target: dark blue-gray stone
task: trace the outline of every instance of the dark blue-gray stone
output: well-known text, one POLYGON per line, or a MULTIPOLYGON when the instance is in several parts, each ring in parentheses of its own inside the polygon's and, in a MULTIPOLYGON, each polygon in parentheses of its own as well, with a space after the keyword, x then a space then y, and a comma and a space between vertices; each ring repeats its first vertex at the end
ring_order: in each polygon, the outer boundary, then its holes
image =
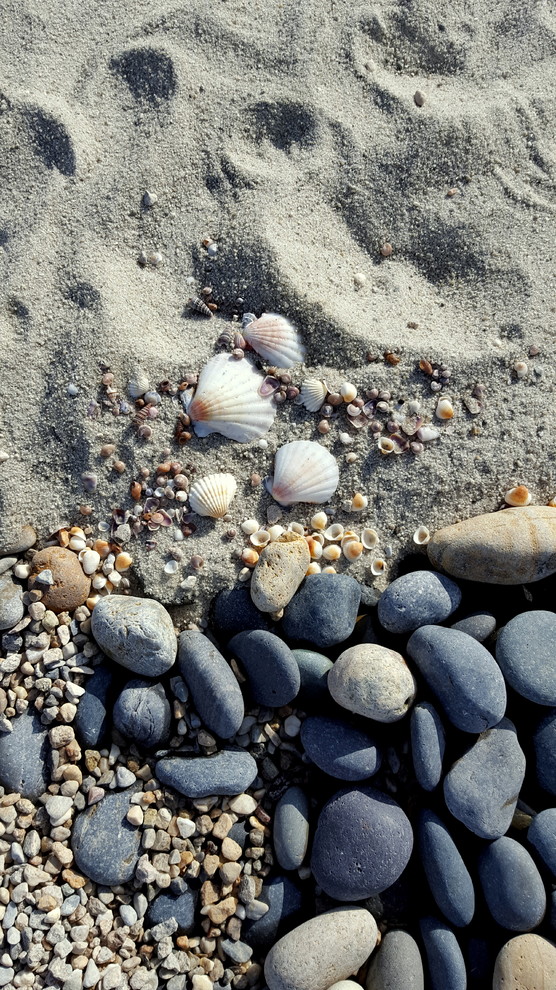
POLYGON ((549 923, 553 931, 556 931, 556 889, 554 889, 551 894, 549 900, 549 923))
POLYGON ((421 862, 433 897, 438 907, 449 922, 457 927, 464 927, 471 922, 475 909, 475 897, 472 879, 458 850, 444 823, 430 810, 424 809, 420 816, 418 828, 418 843, 421 862))
POLYGON ((113 721, 117 730, 137 744, 148 748, 164 744, 169 739, 172 717, 171 709, 162 684, 136 678, 127 682, 116 701, 113 710, 113 721))
POLYGON ((251 947, 244 942, 240 941, 235 941, 230 938, 220 940, 220 946, 224 952, 234 963, 239 964, 247 962, 251 957, 253 951, 251 947))
POLYGON ((215 795, 237 795, 246 790, 257 776, 257 764, 249 753, 239 750, 224 750, 212 756, 204 757, 174 756, 161 759, 156 764, 156 777, 163 783, 172 787, 184 796, 194 799, 215 795))
POLYGON ((218 736, 225 739, 233 737, 237 732, 244 718, 244 707, 243 698, 239 684, 229 664, 207 637, 198 631, 186 630, 179 636, 178 667, 183 678, 190 690, 193 703, 204 725, 218 736))
POLYGON ((549 808, 537 814, 534 818, 527 831, 527 839, 554 878, 556 878, 556 808, 549 808))
POLYGON ((262 630, 254 630, 240 633, 233 637, 229 644, 229 649, 239 661, 246 675, 252 697, 257 704, 273 707, 280 707, 289 703, 296 697, 300 686, 300 674, 298 665, 292 652, 285 642, 273 633, 262 630))
POLYGON ((556 795, 556 708, 554 708, 542 719, 533 735, 533 739, 536 762, 536 773, 539 784, 552 795, 556 795))
POLYGON ((331 717, 311 716, 303 721, 301 729, 301 741, 307 755, 321 770, 333 777, 349 781, 363 780, 373 775, 379 768, 381 760, 375 741, 366 733, 351 725, 345 720, 331 717))
POLYGON ((319 573, 307 577, 302 585, 286 607, 282 622, 283 633, 291 641, 305 641, 322 648, 335 645, 348 639, 354 629, 361 597, 361 589, 359 583, 347 574, 331 574, 319 573))
POLYGON ((34 802, 46 789, 50 781, 50 747, 47 728, 41 724, 39 716, 28 710, 11 719, 12 733, 0 733, 0 782, 8 792, 17 793, 34 802))
POLYGON ((112 886, 125 883, 133 876, 139 855, 141 831, 126 820, 126 815, 130 808, 130 798, 141 789, 143 785, 139 782, 126 789, 118 792, 108 792, 102 800, 81 812, 75 820, 71 842, 77 868, 87 877, 97 883, 107 886, 112 886))
POLYGON ((506 705, 506 687, 499 667, 487 649, 470 636, 457 630, 434 625, 426 625, 415 631, 408 640, 407 651, 431 689, 435 694, 451 722, 462 731, 480 733, 497 724, 503 717, 506 705))
POLYGON ((292 652, 299 667, 301 683, 298 698, 299 704, 308 708, 313 708, 323 704, 330 704, 330 695, 328 690, 327 677, 329 671, 333 665, 332 661, 324 655, 314 651, 303 649, 294 649, 292 652))
POLYGON ((112 671, 106 664, 102 664, 95 669, 93 674, 85 683, 85 694, 80 698, 73 725, 77 736, 82 746, 89 748, 94 748, 103 740, 108 728, 108 698, 111 691, 113 676, 112 671))
POLYGON ((356 901, 373 896, 391 886, 400 876, 408 863, 413 845, 413 834, 409 820, 399 805, 390 797, 374 788, 361 787, 341 789, 329 799, 321 811, 313 845, 311 867, 316 881, 330 897, 340 901, 356 901))
POLYGON ((433 917, 427 917, 420 920, 421 934, 427 958, 430 990, 467 990, 467 980, 465 962, 455 934, 445 923, 433 917))
POLYGON ((212 624, 218 637, 227 641, 231 636, 243 631, 253 629, 268 629, 269 625, 267 617, 257 609, 252 601, 249 589, 244 587, 235 587, 230 589, 223 589, 215 598, 213 607, 212 624))
POLYGON ((308 798, 304 791, 298 786, 288 788, 276 805, 273 823, 273 839, 276 857, 280 866, 286 870, 293 870, 299 868, 303 862, 309 841, 309 803, 308 798))
POLYGON ((365 984, 366 990, 424 990, 424 978, 423 965, 419 948, 414 938, 404 930, 389 930, 382 938, 379 948, 372 954, 365 984))
POLYGON ((543 882, 536 866, 529 852, 518 842, 508 837, 504 836, 489 844, 481 853, 478 864, 479 877, 487 905, 492 916, 499 925, 512 931, 521 932, 531 931, 539 925, 546 911, 546 896, 543 882))
POLYGON ((541 705, 556 706, 556 614, 552 611, 534 610, 516 615, 500 630, 496 643, 496 659, 506 680, 517 693, 531 701, 541 705))
POLYGON ((269 906, 268 912, 258 920, 244 920, 242 927, 242 939, 253 947, 264 949, 271 946, 281 936, 294 927, 298 920, 302 906, 302 894, 295 882, 288 877, 278 875, 263 885, 262 891, 258 899, 269 906))
POLYGON ((470 830, 483 839, 495 839, 505 834, 510 826, 525 773, 525 757, 518 741, 514 725, 505 717, 497 726, 482 734, 477 741, 451 768, 444 781, 444 797, 449 811, 470 830))
POLYGON ((461 591, 455 582, 449 578, 435 572, 423 570, 408 573, 399 577, 389 584, 381 596, 377 607, 378 617, 383 628, 392 633, 401 634, 410 632, 424 625, 437 624, 446 620, 457 608, 461 601, 461 591))
POLYGON ((496 626, 496 619, 490 612, 482 611, 478 611, 470 614, 452 625, 451 628, 458 630, 465 633, 481 643, 494 633, 496 626))
POLYGON ((152 927, 174 917, 178 924, 178 932, 187 934, 193 929, 195 922, 195 910, 198 896, 197 891, 188 889, 177 897, 164 893, 159 894, 150 904, 147 913, 147 919, 148 927, 152 927))
POLYGON ((433 705, 428 702, 422 702, 414 706, 410 718, 410 727, 412 758, 416 777, 421 787, 427 791, 432 791, 440 783, 445 749, 445 733, 440 717, 433 705))

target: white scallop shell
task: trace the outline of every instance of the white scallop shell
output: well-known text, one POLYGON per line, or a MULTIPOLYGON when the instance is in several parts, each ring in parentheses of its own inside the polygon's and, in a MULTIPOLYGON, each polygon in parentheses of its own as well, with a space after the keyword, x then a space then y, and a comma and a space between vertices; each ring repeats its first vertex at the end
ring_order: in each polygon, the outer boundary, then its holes
POLYGON ((310 378, 303 381, 301 385, 299 398, 298 399, 298 404, 303 405, 309 412, 315 412, 319 410, 325 401, 328 391, 327 386, 325 382, 314 378, 310 378))
POLYGON ((136 369, 128 385, 128 393, 134 399, 139 398, 149 391, 150 385, 149 381, 145 374, 140 369, 136 369))
POLYGON ((268 486, 270 493, 280 505, 290 505, 298 502, 323 503, 332 497, 339 483, 339 469, 335 458, 326 448, 313 441, 292 441, 279 448, 275 456, 274 476, 268 486))
POLYGON ((236 494, 237 486, 235 478, 230 473, 219 473, 205 476, 194 483, 191 487, 189 495, 190 506, 192 511, 200 515, 215 518, 220 518, 225 515, 231 502, 236 494))
POLYGON ((249 360, 238 361, 227 354, 219 354, 209 360, 200 373, 197 387, 194 396, 186 402, 186 408, 198 437, 204 437, 215 432, 242 444, 259 438, 271 428, 276 412, 276 406, 269 397, 262 397, 258 391, 263 378, 249 360))
POLYGON ((297 330, 286 318, 277 314, 263 313, 260 318, 248 324, 242 330, 242 335, 249 345, 262 357, 271 364, 279 368, 289 368, 296 364, 300 363, 304 360, 305 350, 300 340, 297 330))

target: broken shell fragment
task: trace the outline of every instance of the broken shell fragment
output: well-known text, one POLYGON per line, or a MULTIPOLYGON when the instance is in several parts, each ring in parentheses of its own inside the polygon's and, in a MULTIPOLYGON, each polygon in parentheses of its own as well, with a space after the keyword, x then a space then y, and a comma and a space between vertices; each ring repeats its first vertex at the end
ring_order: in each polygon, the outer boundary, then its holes
POLYGON ((507 504, 514 507, 527 506, 531 503, 533 497, 525 485, 519 485, 519 486, 512 488, 505 493, 504 500, 507 504))
POLYGON ((335 492, 339 482, 339 469, 335 458, 326 448, 314 441, 292 441, 279 448, 275 456, 274 475, 267 483, 267 488, 275 500, 282 505, 289 505, 299 502, 319 503, 328 501, 335 492))
POLYGON ((207 476, 196 481, 191 487, 189 495, 190 506, 192 511, 200 515, 215 518, 222 518, 227 512, 237 490, 237 484, 235 478, 230 473, 220 473, 207 476))

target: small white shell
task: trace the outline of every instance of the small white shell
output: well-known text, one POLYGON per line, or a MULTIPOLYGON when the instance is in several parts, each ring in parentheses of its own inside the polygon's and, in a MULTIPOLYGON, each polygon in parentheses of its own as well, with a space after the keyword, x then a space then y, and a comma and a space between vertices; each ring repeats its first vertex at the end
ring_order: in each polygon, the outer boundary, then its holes
POLYGON ((353 496, 350 506, 350 511, 355 512, 359 512, 368 507, 368 497, 358 492, 353 496))
POLYGON ((340 548, 337 543, 334 543, 324 548, 322 555, 326 560, 338 560, 341 556, 342 552, 340 548))
POLYGON ((237 361, 227 354, 218 354, 209 360, 200 373, 197 387, 194 396, 185 400, 186 410, 191 418, 197 436, 204 437, 215 432, 242 444, 259 438, 269 430, 273 423, 277 408, 270 398, 261 396, 258 391, 263 379, 250 360, 237 361))
POLYGON ((250 542, 254 547, 258 548, 262 548, 268 544, 271 540, 270 533, 266 530, 262 529, 257 531, 250 536, 250 542))
POLYGON ((278 524, 269 527, 268 531, 270 538, 271 543, 276 540, 285 532, 284 527, 278 524))
POLYGON ((358 534, 351 530, 346 530, 340 542, 340 546, 343 548, 348 543, 353 541, 358 542, 358 534))
POLYGON ((315 412, 319 410, 325 401, 328 391, 326 383, 317 379, 311 378, 303 381, 301 385, 298 404, 303 405, 309 412, 315 412))
POLYGON ((189 495, 190 506, 192 511, 200 515, 215 518, 222 518, 226 513, 237 491, 237 484, 235 479, 229 472, 209 475, 196 481, 191 487, 189 495))
POLYGON ((530 504, 532 500, 531 494, 525 485, 520 485, 511 489, 505 493, 504 500, 508 505, 515 507, 526 506, 530 504))
POLYGON ((179 569, 179 565, 177 561, 172 559, 167 561, 164 567, 164 573, 169 575, 173 575, 177 573, 179 569))
POLYGON ((92 587, 96 590, 100 590, 104 588, 108 579, 102 574, 95 574, 92 580, 92 587))
POLYGON ((427 425, 422 427, 417 430, 416 435, 418 440, 424 443, 431 441, 438 438, 440 434, 439 430, 431 426, 427 425))
POLYGON ((348 382, 344 382, 341 386, 339 390, 344 402, 348 403, 352 401, 356 398, 357 394, 357 390, 356 386, 348 382))
POLYGON ((341 540, 344 535, 344 527, 341 523, 336 523, 331 525, 325 530, 324 535, 327 541, 337 541, 341 540))
POLYGON ((417 545, 426 545, 430 541, 431 537, 430 531, 424 525, 420 525, 416 530, 413 535, 413 542, 417 545))
POLYGON ((361 542, 366 549, 372 549, 376 547, 379 542, 379 538, 378 534, 374 529, 370 528, 366 528, 362 531, 361 538, 361 542))
POLYGON ((371 572, 375 577, 383 573, 386 567, 386 562, 380 558, 376 558, 371 564, 371 572))
POLYGON ((316 561, 312 561, 307 568, 306 575, 321 573, 321 565, 316 561))
POLYGON ((128 392, 131 397, 135 399, 141 397, 149 390, 150 384, 148 379, 143 371, 139 369, 136 369, 128 385, 128 392))
POLYGON ((359 558, 363 554, 363 544, 356 540, 351 540, 344 545, 343 546, 343 553, 346 559, 350 561, 353 561, 359 558))
POLYGON ((86 541, 85 537, 81 538, 80 536, 73 536, 69 541, 68 547, 72 550, 78 552, 82 550, 86 549, 86 541))
POLYGON ((245 534, 249 536, 256 532, 260 527, 259 523, 256 519, 250 518, 241 523, 240 528, 245 534))
POLYGON ((335 492, 339 482, 339 469, 335 458, 326 448, 314 441, 292 441, 279 448, 275 456, 274 475, 268 486, 271 495, 280 505, 289 505, 299 502, 319 503, 326 502, 335 492))
POLYGON ((315 530, 323 530, 326 528, 328 521, 328 517, 324 511, 320 511, 313 515, 310 521, 311 528, 315 530))
POLYGON ((336 569, 331 565, 329 565, 322 568, 322 573, 337 573, 336 569))
POLYGON ((396 447, 395 443, 390 438, 386 437, 380 436, 377 441, 377 445, 379 450, 383 455, 387 455, 391 454, 395 451, 396 447))
POLYGON ((454 417, 454 409, 449 397, 441 397, 438 401, 435 413, 436 417, 442 420, 448 420, 454 417))
POLYGON ((301 523, 293 522, 288 525, 288 531, 296 533, 297 535, 304 536, 305 531, 304 527, 301 523))
POLYGON ((324 534, 320 531, 316 531, 311 534, 311 538, 322 546, 324 546, 325 539, 324 534))
POLYGON ((307 541, 309 549, 311 555, 311 559, 315 560, 319 560, 322 556, 323 552, 323 545, 319 541, 315 540, 310 536, 307 541))
POLYGON ((253 321, 242 329, 242 335, 249 345, 262 357, 272 365, 285 369, 302 362, 305 355, 305 349, 300 340, 297 330, 286 318, 278 314, 264 313, 260 318, 253 321))
POLYGON ((79 554, 79 558, 82 567, 85 574, 90 575, 96 571, 100 564, 100 555, 97 551, 90 549, 84 549, 79 554))

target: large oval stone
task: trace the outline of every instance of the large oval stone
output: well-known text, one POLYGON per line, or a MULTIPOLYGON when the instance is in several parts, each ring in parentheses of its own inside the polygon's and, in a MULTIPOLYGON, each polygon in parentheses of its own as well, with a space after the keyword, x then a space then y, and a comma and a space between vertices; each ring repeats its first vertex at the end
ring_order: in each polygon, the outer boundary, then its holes
POLYGON ((538 704, 552 706, 556 705, 556 664, 554 660, 556 653, 556 613, 542 610, 533 610, 515 616, 500 630, 496 644, 496 659, 505 678, 518 694, 538 704))
POLYGON ((511 824, 525 772, 525 757, 518 741, 514 725, 505 717, 497 726, 483 733, 476 742, 451 768, 444 781, 444 796, 449 811, 471 831, 485 839, 495 839, 505 834, 511 824))
POLYGON ((345 650, 335 662, 327 677, 330 694, 337 703, 348 710, 379 722, 387 723, 396 721, 404 716, 413 702, 416 688, 413 676, 402 656, 398 653, 383 646, 371 644, 359 644, 345 650))
POLYGON ((408 653, 439 700, 451 722, 464 732, 479 733, 497 724, 503 717, 506 705, 506 689, 503 676, 495 660, 485 647, 470 636, 457 630, 429 624, 420 628, 413 633, 407 644, 408 653))
POLYGON ((273 838, 276 857, 280 866, 285 870, 296 870, 302 865, 307 850, 309 838, 309 801, 304 791, 299 786, 293 786, 288 788, 277 803, 274 814, 273 827, 273 838))
POLYGON ((266 958, 264 972, 269 990, 326 990, 336 982, 346 979, 358 971, 375 947, 377 938, 377 926, 371 914, 363 908, 346 906, 334 909, 309 920, 281 938, 271 949, 266 958))
POLYGON ((332 661, 322 654, 314 651, 302 649, 294 649, 292 652, 299 667, 301 683, 298 698, 300 706, 305 710, 325 705, 330 702, 327 679, 329 672, 333 665, 332 661))
POLYGON ((319 573, 308 576, 300 589, 285 610, 282 622, 283 633, 289 640, 310 643, 321 648, 326 648, 340 643, 349 638, 354 629, 361 598, 361 586, 354 578, 346 574, 319 573))
POLYGON ((403 930, 390 930, 384 935, 377 951, 372 957, 365 985, 366 990, 424 990, 424 976, 422 960, 418 945, 413 937, 403 930))
POLYGON ((556 795, 556 708, 553 708, 539 724, 533 736, 536 762, 536 771, 539 784, 552 795, 556 795))
POLYGON ((556 947, 549 941, 535 934, 525 934, 510 939, 501 949, 497 957, 494 970, 492 990, 547 990, 556 986, 556 947))
POLYGON ((160 759, 156 765, 156 776, 163 783, 173 787, 184 796, 194 799, 215 795, 237 795, 243 793, 251 784, 257 775, 257 765, 250 753, 240 750, 224 750, 212 756, 198 757, 175 756, 160 759))
POLYGON ((76 864, 79 870, 94 882, 107 886, 112 886, 125 883, 132 878, 138 859, 141 835, 140 830, 127 821, 126 815, 130 808, 130 798, 141 789, 143 785, 139 782, 124 791, 108 793, 102 800, 81 812, 75 820, 71 842, 76 864))
POLYGON ((534 849, 554 878, 556 878, 556 808, 550 808, 542 811, 535 816, 527 831, 527 840, 534 849))
POLYGON ((47 728, 41 724, 40 717, 29 709, 11 720, 13 732, 0 734, 0 781, 8 793, 19 793, 25 798, 34 801, 45 791, 50 781, 50 748, 47 728))
POLYGON ((456 577, 474 581, 504 585, 530 584, 556 572, 556 508, 545 506, 526 506, 480 515, 446 527, 434 533, 427 547, 428 555, 433 566, 456 577))
POLYGON ((253 572, 250 584, 250 591, 253 604, 262 612, 275 613, 284 608, 290 601, 302 582, 310 563, 310 554, 307 542, 303 537, 291 532, 286 532, 265 547, 261 553, 253 572))
POLYGON ((170 615, 158 601, 152 599, 121 596, 107 596, 100 600, 93 611, 91 626, 93 635, 100 647, 110 658, 124 667, 144 677, 159 677, 173 667, 177 650, 177 641, 170 615))
POLYGON ((53 579, 53 585, 39 584, 40 590, 44 593, 41 600, 45 607, 57 614, 63 611, 72 612, 86 601, 90 591, 91 579, 84 573, 76 553, 68 549, 57 546, 52 546, 37 552, 32 560, 31 572, 29 578, 29 587, 34 588, 37 576, 44 570, 50 571, 53 579))
POLYGON ((546 911, 546 897, 544 885, 538 870, 531 856, 521 844, 507 836, 503 836, 487 846, 480 854, 478 868, 482 889, 490 912, 495 921, 504 928, 515 931, 523 932, 531 930, 539 925, 546 911))
POLYGON ((424 917, 420 923, 421 934, 427 957, 430 981, 430 990, 467 990, 467 979, 465 963, 459 944, 453 931, 443 922, 433 917, 424 917))
POLYGON ((240 633, 233 637, 228 646, 230 651, 237 657, 246 675, 252 697, 257 704, 276 707, 288 704, 296 697, 300 686, 300 674, 298 665, 288 645, 279 637, 273 633, 262 630, 253 630, 240 633))
POLYGON ((410 572, 394 580, 384 591, 379 600, 377 610, 379 620, 382 626, 391 633, 400 634, 410 632, 423 625, 438 624, 444 621, 454 612, 461 602, 461 591, 454 581, 440 574, 425 570, 410 572))
POLYGON ((469 924, 473 917, 475 909, 475 897, 473 883, 468 870, 445 824, 430 810, 425 810, 421 813, 418 829, 418 841, 421 861, 433 897, 438 907, 449 922, 457 927, 463 927, 469 924))
POLYGON ((303 721, 301 729, 301 740, 306 754, 313 763, 330 776, 349 781, 363 780, 373 775, 379 769, 381 758, 375 741, 364 732, 342 719, 318 716, 310 716, 303 721))
POLYGON ((418 782, 425 791, 432 791, 438 785, 441 779, 445 747, 445 734, 441 719, 433 705, 427 702, 422 702, 414 706, 411 715, 410 729, 411 737, 411 746, 413 765, 418 782))
POLYGON ((186 630, 179 636, 178 665, 181 675, 191 691, 192 700, 199 715, 205 726, 212 732, 224 739, 232 738, 237 732, 244 718, 244 707, 243 698, 239 684, 231 668, 222 655, 206 636, 195 630, 186 630))
POLYGON ((408 863, 413 845, 413 835, 410 823, 403 810, 392 798, 372 787, 340 789, 324 806, 319 817, 312 853, 312 871, 317 882, 329 896, 340 901, 356 901, 376 895, 392 885, 400 876, 408 863))

